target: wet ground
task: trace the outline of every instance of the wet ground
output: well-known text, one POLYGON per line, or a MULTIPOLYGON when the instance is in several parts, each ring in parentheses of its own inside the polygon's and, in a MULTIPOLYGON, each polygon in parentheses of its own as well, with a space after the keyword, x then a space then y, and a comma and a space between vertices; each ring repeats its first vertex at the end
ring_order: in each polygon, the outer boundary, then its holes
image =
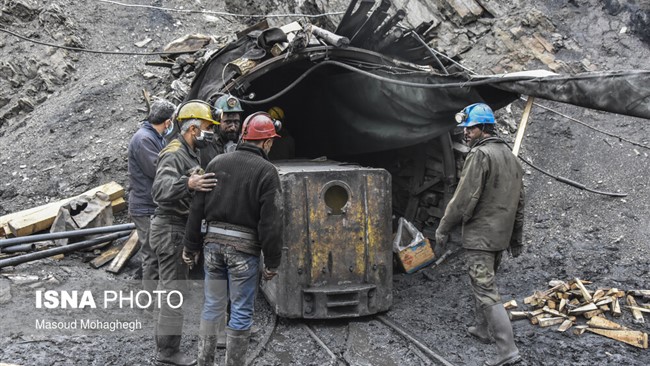
MULTIPOLYGON (((4 34, 0 36, 1 62, 13 62, 15 74, 2 70, 0 100, 12 100, 0 108, 0 162, 2 167, 0 215, 65 197, 111 180, 126 183, 126 143, 142 117, 141 88, 163 96, 171 80, 166 69, 145 67, 143 63, 156 57, 95 55, 67 53, 25 43, 4 34), (36 107, 6 112, 21 96, 32 101, 36 107), (40 63, 35 74, 26 66, 40 63)), ((534 106, 521 154, 544 169, 600 190, 627 192, 626 198, 608 198, 569 187, 526 167, 527 205, 525 231, 526 249, 520 258, 504 257, 498 281, 503 300, 516 299, 521 306, 525 297, 547 286, 548 280, 580 278, 595 282, 589 288, 650 289, 650 233, 649 150, 597 132, 534 106)), ((11 298, 0 306, 0 361, 23 365, 149 365, 154 352, 151 318, 138 311, 120 312, 125 318, 141 320, 143 328, 135 332, 58 334, 33 332, 33 322, 39 313, 34 305, 37 288, 102 288, 115 286, 129 288, 137 264, 133 263, 118 277, 89 267, 77 255, 60 261, 45 260, 16 267, 10 274, 37 276, 36 285, 0 281, 0 286, 11 286, 11 298), (61 283, 49 282, 50 276, 61 283)), ((373 317, 333 322, 308 322, 312 329, 338 358, 336 362, 315 342, 301 321, 279 319, 273 329, 274 317, 263 298, 258 299, 255 322, 261 330, 251 343, 250 352, 260 350, 253 365, 323 365, 333 363, 361 365, 435 365, 413 345, 373 317)), ((38 6, 50 10, 45 16, 21 19, 3 14, 2 24, 22 34, 39 33, 50 42, 63 43, 75 35, 88 49, 133 49, 132 43, 148 38, 154 39, 143 51, 153 51, 176 37, 193 32, 225 34, 245 27, 231 19, 214 24, 201 15, 128 8, 92 1, 46 1, 38 6)), ((479 365, 496 350, 467 336, 464 329, 473 320, 473 303, 460 251, 436 268, 411 275, 397 274, 394 281, 394 304, 386 315, 417 336, 434 351, 455 365, 479 365)), ((597 1, 570 1, 532 2, 543 14, 548 14, 557 32, 578 45, 578 49, 563 49, 555 56, 573 66, 585 58, 602 70, 649 67, 650 50, 639 34, 619 32, 639 24, 639 3, 608 0, 606 9, 597 1)), ((649 352, 592 334, 575 335, 537 327, 526 321, 513 322, 517 343, 526 365, 650 365, 649 352)), ((650 128, 647 121, 542 101, 538 102, 601 129, 650 146, 650 128)), ((182 349, 193 354, 196 346, 201 287, 194 287, 196 295, 188 309, 182 349)), ((465 62, 477 70, 489 70, 477 53, 469 52, 465 62)), ((648 331, 648 325, 635 324, 626 308, 620 322, 633 329, 648 331)), ((154 5, 200 7, 200 2, 156 1, 154 5)), ((513 118, 520 119, 523 102, 513 104, 513 118)), ((541 66, 531 60, 530 68, 541 66)))

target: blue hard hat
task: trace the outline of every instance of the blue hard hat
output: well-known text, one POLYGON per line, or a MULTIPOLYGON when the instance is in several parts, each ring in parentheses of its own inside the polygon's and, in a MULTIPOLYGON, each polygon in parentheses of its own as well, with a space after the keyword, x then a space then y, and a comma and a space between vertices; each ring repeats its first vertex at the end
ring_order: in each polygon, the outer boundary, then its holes
POLYGON ((466 107, 460 112, 455 115, 456 122, 459 123, 458 127, 469 127, 480 124, 495 124, 495 119, 494 114, 491 108, 487 105, 483 103, 476 103, 466 107))

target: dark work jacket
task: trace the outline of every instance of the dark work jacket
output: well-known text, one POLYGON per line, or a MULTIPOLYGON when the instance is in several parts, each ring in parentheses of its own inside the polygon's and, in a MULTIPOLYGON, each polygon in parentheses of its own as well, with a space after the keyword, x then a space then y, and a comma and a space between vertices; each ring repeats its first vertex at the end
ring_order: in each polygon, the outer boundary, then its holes
POLYGON ((446 209, 438 230, 443 233, 447 233, 455 226, 462 223, 463 247, 469 249, 491 251, 502 251, 511 246, 523 246, 522 235, 524 212, 524 191, 522 177, 522 169, 516 157, 500 138, 490 137, 479 141, 470 151, 464 163, 461 178, 454 194, 446 209))
POLYGON ((155 212, 156 215, 171 215, 183 218, 187 218, 193 195, 188 186, 189 176, 193 173, 202 173, 197 155, 184 140, 182 136, 171 141, 160 153, 158 157, 157 168, 152 190, 152 194, 154 201, 157 205, 155 212))
POLYGON ((129 213, 133 216, 148 216, 153 214, 156 207, 151 194, 153 182, 156 174, 156 162, 159 153, 165 145, 165 140, 154 128, 149 122, 144 121, 142 125, 133 136, 129 143, 128 150, 129 196, 129 213))
MULTIPOLYGON (((217 185, 211 192, 197 192, 193 201, 184 239, 184 246, 193 252, 202 249, 203 240, 200 230, 202 218, 209 223, 217 222, 241 226, 257 233, 257 241, 241 240, 226 240, 226 244, 234 246, 238 251, 258 255, 263 251, 266 268, 275 268, 279 266, 281 258, 283 220, 282 215, 281 188, 279 176, 276 168, 269 160, 263 150, 251 144, 242 143, 235 152, 219 155, 208 164, 205 173, 215 173, 218 181, 217 185)), ((205 242, 212 242, 208 233, 205 242)))
POLYGON ((202 168, 205 169, 212 159, 218 155, 224 153, 225 149, 225 143, 220 137, 218 132, 215 131, 214 138, 212 142, 203 148, 199 149, 199 154, 202 168))

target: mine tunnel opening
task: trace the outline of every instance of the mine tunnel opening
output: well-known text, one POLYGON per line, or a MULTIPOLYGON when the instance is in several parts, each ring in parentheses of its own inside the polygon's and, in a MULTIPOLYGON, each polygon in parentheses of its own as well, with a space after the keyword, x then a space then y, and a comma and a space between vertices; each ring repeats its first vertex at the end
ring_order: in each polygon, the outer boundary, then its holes
MULTIPOLYGON (((392 94, 383 94, 377 84, 368 77, 334 66, 325 66, 309 71, 315 64, 308 59, 299 62, 293 62, 268 72, 263 72, 247 81, 245 90, 240 89, 240 94, 247 98, 254 92, 253 100, 262 100, 281 94, 268 103, 251 105, 244 102, 245 115, 258 111, 266 111, 279 106, 284 113, 283 127, 280 133, 283 137, 275 141, 270 157, 275 161, 294 159, 313 159, 326 157, 330 160, 370 167, 386 169, 392 176, 392 206, 394 214, 413 222, 420 229, 435 230, 449 197, 450 185, 455 184, 456 166, 449 133, 444 129, 437 137, 424 136, 420 139, 400 140, 400 136, 391 136, 392 131, 371 131, 374 135, 363 133, 369 125, 357 124, 354 118, 360 114, 369 116, 373 123, 383 119, 372 127, 390 126, 391 119, 400 118, 390 106, 402 102, 393 100, 392 94), (282 90, 306 73, 310 72, 303 80, 287 91, 282 90), (353 102, 346 98, 350 92, 355 94, 353 102), (294 149, 286 149, 286 144, 293 144, 294 149), (381 137, 383 142, 378 142, 377 135, 381 137), (368 93, 367 97, 358 93, 368 93)), ((341 207, 331 207, 333 214, 340 214, 341 207)), ((340 198, 343 194, 337 190, 333 197, 340 198)))

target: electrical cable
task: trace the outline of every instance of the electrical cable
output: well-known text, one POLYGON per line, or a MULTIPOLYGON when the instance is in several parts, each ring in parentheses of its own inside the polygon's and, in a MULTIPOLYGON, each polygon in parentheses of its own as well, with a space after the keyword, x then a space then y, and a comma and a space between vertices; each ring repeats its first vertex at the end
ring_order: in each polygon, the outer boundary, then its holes
POLYGON ((184 51, 162 52, 133 52, 111 51, 101 51, 82 48, 59 45, 35 40, 8 30, 0 26, 0 32, 8 33, 20 39, 34 43, 46 46, 58 48, 78 52, 83 52, 99 54, 127 55, 140 55, 144 56, 161 55, 173 55, 180 54, 193 53, 198 51, 202 49, 184 51))
MULTIPOLYGON (((556 114, 577 123, 582 125, 588 128, 598 132, 618 139, 643 148, 650 149, 650 146, 637 142, 627 139, 619 135, 614 134, 597 128, 577 119, 564 114, 549 107, 536 103, 534 105, 556 114)), ((523 97, 519 99, 525 100, 523 97)))
POLYGON ((453 83, 439 83, 429 84, 412 82, 397 80, 375 74, 338 61, 332 61, 331 60, 321 62, 313 66, 306 71, 299 77, 281 91, 265 99, 256 101, 246 100, 241 101, 251 105, 259 105, 268 103, 284 95, 305 79, 310 74, 320 67, 331 65, 340 67, 351 71, 356 72, 374 79, 385 82, 409 87, 431 89, 461 88, 473 86, 485 85, 495 83, 509 81, 519 81, 536 79, 538 77, 532 76, 527 76, 511 77, 505 78, 501 77, 494 79, 487 79, 476 81, 468 81, 453 83))
MULTIPOLYGON (((583 184, 564 177, 559 176, 551 173, 535 165, 531 162, 521 156, 517 155, 518 158, 531 167, 536 170, 558 181, 582 190, 597 194, 604 195, 612 197, 625 197, 629 194, 625 193, 607 192, 593 189, 587 187, 583 184)), ((494 139, 498 139, 504 143, 512 150, 512 146, 500 137, 494 137, 494 139)))
POLYGON ((443 72, 447 75, 449 75, 449 73, 445 67, 429 45, 413 30, 410 33, 413 37, 425 47, 431 54, 443 72))
POLYGON ((225 12, 202 10, 178 9, 161 7, 157 6, 136 4, 129 4, 108 0, 97 0, 95 1, 128 7, 137 7, 161 10, 173 12, 188 13, 197 13, 224 16, 254 18, 261 17, 271 18, 286 17, 300 17, 315 18, 333 15, 341 15, 345 12, 333 12, 317 14, 288 13, 286 14, 241 14, 225 12))

